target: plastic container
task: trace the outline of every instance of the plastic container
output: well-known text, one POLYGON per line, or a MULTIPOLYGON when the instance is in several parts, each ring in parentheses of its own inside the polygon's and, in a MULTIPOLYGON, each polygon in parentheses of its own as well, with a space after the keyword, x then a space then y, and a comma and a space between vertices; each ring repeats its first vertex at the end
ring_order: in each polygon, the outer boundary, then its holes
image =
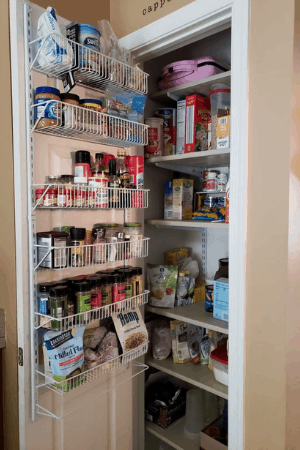
POLYGON ((67 93, 63 93, 65 94, 61 94, 61 101, 64 103, 63 108, 63 121, 64 127, 71 128, 76 128, 77 125, 78 127, 78 118, 79 110, 69 105, 78 106, 79 106, 79 98, 80 97, 75 94, 67 93))
POLYGON ((218 270, 215 275, 214 280, 216 280, 220 278, 228 278, 229 259, 230 258, 221 258, 223 259, 219 259, 219 266, 218 270))
POLYGON ((226 187, 228 179, 228 178, 227 174, 223 173, 221 173, 217 175, 217 187, 216 185, 217 191, 221 192, 225 192, 226 191, 226 187))
POLYGON ((199 390, 193 389, 187 392, 186 399, 186 411, 184 432, 187 437, 194 440, 199 440, 202 427, 202 422, 201 418, 202 410, 202 396, 199 390))
POLYGON ((36 88, 35 104, 41 104, 41 106, 35 106, 35 120, 39 120, 35 128, 41 128, 58 125, 60 120, 60 109, 56 101, 60 101, 60 92, 58 89, 47 86, 41 86, 36 88), (47 106, 45 102, 49 102, 47 106))
POLYGON ((228 360, 227 349, 225 345, 224 347, 220 347, 212 351, 210 355, 214 371, 214 375, 216 380, 222 384, 228 386, 229 375, 228 374, 228 360))
MULTIPOLYGON (((67 307, 68 295, 68 291, 67 287, 60 285, 61 286, 56 286, 50 289, 50 311, 51 316, 60 319, 67 316, 67 307)), ((51 323, 51 328, 54 330, 60 330, 61 321, 53 320, 51 323)))
POLYGON ((93 52, 100 52, 100 31, 94 26, 87 24, 78 24, 78 41, 80 45, 79 48, 79 67, 84 67, 82 68, 96 71, 97 68, 97 63, 99 63, 99 55, 93 52), (82 45, 88 48, 86 50, 82 45), (93 51, 91 53, 89 49, 93 51))
POLYGON ((74 285, 76 302, 76 309, 77 313, 86 312, 91 310, 91 285, 90 281, 87 280, 82 282, 77 283, 74 285))
POLYGON ((91 284, 91 308, 94 309, 100 308, 102 305, 102 289, 103 281, 104 281, 102 277, 92 276, 88 278, 88 280, 91 284))
POLYGON ((162 156, 163 152, 163 119, 154 117, 155 118, 149 118, 145 120, 145 125, 149 125, 148 134, 148 144, 145 148, 145 159, 154 158, 152 157, 162 156))
POLYGON ((125 278, 125 295, 126 299, 129 298, 131 298, 133 296, 133 292, 132 273, 132 269, 130 268, 121 268, 123 269, 118 269, 118 273, 124 276, 125 278))
POLYGON ((217 124, 218 110, 221 109, 225 110, 230 108, 230 89, 227 85, 219 84, 214 84, 210 92, 211 110, 211 143, 212 149, 217 149, 217 124))
POLYGON ((39 207, 44 206, 44 197, 45 189, 36 189, 35 193, 35 197, 36 205, 39 201, 39 207))
POLYGON ((215 172, 208 172, 207 177, 205 181, 206 181, 204 191, 208 192, 212 191, 216 191, 217 181, 216 182, 216 177, 217 177, 215 172))
POLYGON ((122 274, 118 274, 111 277, 113 278, 112 291, 112 301, 113 303, 117 303, 122 301, 125 300, 126 296, 126 277, 122 274))
POLYGON ((84 266, 84 242, 86 234, 86 229, 84 228, 71 228, 70 232, 71 238, 71 267, 80 267, 84 266))

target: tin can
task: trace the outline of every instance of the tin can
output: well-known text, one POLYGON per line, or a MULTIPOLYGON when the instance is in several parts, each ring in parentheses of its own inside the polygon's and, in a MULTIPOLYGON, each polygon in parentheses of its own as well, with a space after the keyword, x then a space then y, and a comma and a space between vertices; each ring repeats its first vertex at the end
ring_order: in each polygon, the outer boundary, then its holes
POLYGON ((162 108, 155 111, 154 115, 159 118, 163 119, 163 155, 165 156, 176 155, 176 136, 177 110, 172 108, 168 109, 162 108))
POLYGON ((149 125, 148 132, 148 144, 145 148, 145 158, 148 159, 154 157, 161 156, 163 153, 163 119, 155 117, 153 118, 149 118, 145 120, 145 125, 149 125))
POLYGON ((125 162, 129 174, 129 178, 130 186, 135 188, 138 189, 142 189, 144 185, 144 158, 141 156, 126 156, 125 162))
POLYGON ((205 311, 213 313, 213 302, 214 294, 213 285, 207 285, 205 288, 205 311))

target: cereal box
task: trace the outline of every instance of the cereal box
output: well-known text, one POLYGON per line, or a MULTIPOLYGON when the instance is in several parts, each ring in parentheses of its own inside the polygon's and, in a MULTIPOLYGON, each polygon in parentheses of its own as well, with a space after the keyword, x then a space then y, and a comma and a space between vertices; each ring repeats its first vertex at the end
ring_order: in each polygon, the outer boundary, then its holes
POLYGON ((186 125, 185 148, 185 153, 203 151, 208 150, 208 127, 210 116, 210 100, 201 96, 197 94, 186 96, 186 125))
POLYGON ((176 154, 184 154, 185 152, 185 117, 186 101, 184 98, 183 100, 179 100, 177 103, 177 131, 176 150, 176 154))
POLYGON ((219 116, 217 120, 217 149, 220 149, 229 148, 230 144, 230 113, 228 110, 227 114, 222 113, 222 116, 219 116))
POLYGON ((174 179, 173 182, 173 220, 188 220, 192 219, 193 207, 192 209, 193 197, 193 188, 194 180, 190 179, 174 179))
POLYGON ((173 217, 173 182, 171 181, 165 183, 164 198, 164 219, 167 220, 171 220, 173 217))

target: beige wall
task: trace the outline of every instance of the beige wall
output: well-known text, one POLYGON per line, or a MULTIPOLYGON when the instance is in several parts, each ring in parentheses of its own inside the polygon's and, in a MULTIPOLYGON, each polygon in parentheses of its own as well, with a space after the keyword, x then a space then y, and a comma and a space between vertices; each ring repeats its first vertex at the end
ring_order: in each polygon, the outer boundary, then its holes
POLYGON ((153 22, 190 3, 195 0, 110 0, 110 21, 114 31, 117 35, 120 38, 137 30, 153 22))
POLYGON ((0 44, 2 68, 0 77, 1 81, 1 89, 2 107, 0 111, 1 163, 0 190, 2 194, 0 198, 0 212, 1 216, 0 227, 1 242, 0 263, 0 283, 1 287, 0 300, 0 307, 6 309, 7 344, 3 352, 3 373, 4 395, 4 426, 5 450, 18 450, 18 396, 17 373, 17 340, 16 307, 15 260, 14 229, 14 207, 13 184, 13 163, 12 140, 11 99, 9 41, 9 19, 8 0, 0 0, 0 19, 1 39, 0 44))

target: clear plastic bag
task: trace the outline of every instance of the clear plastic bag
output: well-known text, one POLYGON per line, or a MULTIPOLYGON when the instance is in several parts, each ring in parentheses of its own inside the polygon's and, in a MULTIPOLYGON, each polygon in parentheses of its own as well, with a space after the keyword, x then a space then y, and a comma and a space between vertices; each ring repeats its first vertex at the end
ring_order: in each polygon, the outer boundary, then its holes
POLYGON ((159 320, 155 325, 153 330, 152 341, 152 346, 153 358, 156 360, 162 360, 166 359, 170 355, 172 348, 172 340, 170 326, 168 320, 159 320))

